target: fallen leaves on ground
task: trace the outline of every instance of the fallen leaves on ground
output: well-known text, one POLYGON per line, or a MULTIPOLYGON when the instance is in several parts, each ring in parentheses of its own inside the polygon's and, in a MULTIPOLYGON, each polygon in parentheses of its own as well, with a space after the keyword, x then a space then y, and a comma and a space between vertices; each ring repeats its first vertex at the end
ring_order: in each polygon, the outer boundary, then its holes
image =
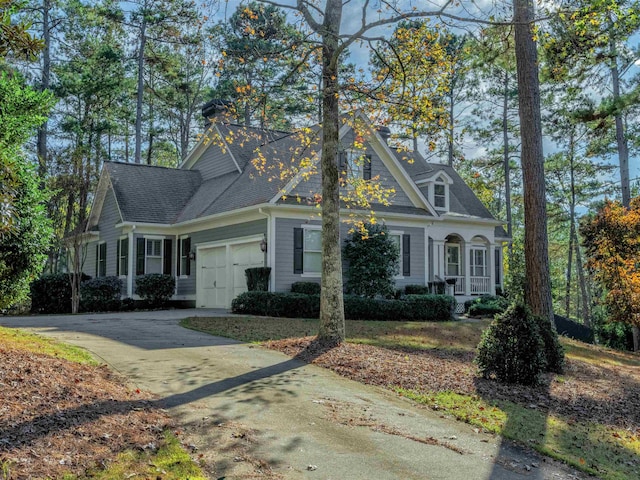
POLYGON ((127 449, 141 450, 152 448, 161 442, 163 431, 171 425, 168 416, 153 405, 148 394, 127 388, 123 381, 106 368, 78 364, 44 355, 27 352, 0 344, 0 465, 10 478, 60 478, 65 474, 82 475, 88 470, 105 464, 127 449))
POLYGON ((426 350, 401 349, 395 350, 360 344, 343 343, 333 348, 319 348, 313 341, 315 337, 305 337, 266 342, 264 346, 277 350, 304 361, 328 368, 344 376, 367 384, 401 388, 427 394, 431 392, 448 391, 470 395, 477 395, 487 400, 507 400, 529 407, 558 414, 568 419, 584 420, 627 429, 632 432, 640 433, 640 373, 637 367, 629 366, 595 365, 568 358, 564 375, 558 376, 548 374, 539 387, 527 387, 501 384, 480 378, 473 362, 474 353, 457 350, 436 349, 426 350))

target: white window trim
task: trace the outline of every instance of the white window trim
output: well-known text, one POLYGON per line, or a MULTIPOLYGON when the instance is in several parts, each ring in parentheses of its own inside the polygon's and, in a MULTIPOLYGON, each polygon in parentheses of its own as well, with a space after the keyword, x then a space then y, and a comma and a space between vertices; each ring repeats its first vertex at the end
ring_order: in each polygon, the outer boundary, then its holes
POLYGON ((100 246, 107 243, 106 241, 99 241, 97 245, 98 245, 97 252, 96 254, 98 258, 97 259, 97 264, 96 277, 100 277, 107 276, 107 262, 106 255, 104 259, 105 269, 104 275, 99 275, 100 269, 100 250, 101 250, 100 246))
POLYGON ((160 274, 163 270, 164 248, 164 242, 165 236, 149 236, 145 235, 143 238, 145 239, 145 244, 144 248, 145 254, 145 268, 144 270, 145 274, 149 274, 148 270, 147 261, 148 257, 147 250, 147 240, 160 240, 160 257, 153 256, 152 258, 160 258, 160 274))
POLYGON ((434 181, 429 189, 430 200, 435 210, 447 212, 449 211, 449 184, 445 181, 434 181), (444 207, 440 206, 436 206, 435 201, 435 186, 440 185, 444 186, 444 191, 445 205, 444 207))
POLYGON ((126 256, 127 262, 127 271, 129 271, 129 249, 126 250, 125 255, 123 255, 122 240, 128 240, 128 235, 118 237, 118 247, 117 251, 119 251, 120 255, 117 259, 118 265, 118 271, 120 271, 119 279, 125 279, 129 276, 122 274, 122 270, 121 259, 126 256))
POLYGON ((488 265, 487 264, 488 260, 488 256, 487 247, 483 245, 472 245, 470 248, 470 256, 469 260, 470 264, 470 269, 472 273, 471 277, 485 278, 489 277, 488 265), (475 265, 475 251, 483 251, 483 263, 484 275, 480 276, 475 275, 474 268, 480 265, 475 265))
POLYGON ((461 277, 459 276, 464 276, 463 265, 461 253, 462 249, 462 245, 459 243, 445 243, 445 266, 444 264, 445 271, 445 277, 449 277, 448 270, 449 263, 448 260, 448 247, 457 247, 458 251, 458 274, 453 276, 461 277))
MULTIPOLYGON (((180 275, 178 278, 182 279, 186 279, 190 278, 190 275, 183 274, 182 261, 183 254, 182 250, 183 240, 190 238, 190 235, 180 235, 178 241, 178 260, 180 263, 180 275)), ((188 251, 186 255, 187 259, 187 263, 188 262, 190 261, 189 256, 190 251, 189 253, 188 251)), ((193 249, 193 246, 190 247, 193 249)))
MULTIPOLYGON (((304 267, 304 255, 306 251, 304 239, 305 238, 306 230, 312 230, 321 232, 322 228, 320 225, 312 225, 304 224, 300 226, 303 230, 303 273, 299 275, 303 278, 321 278, 322 273, 321 271, 317 272, 305 272, 304 267)), ((322 253, 322 250, 319 251, 322 253)))
POLYGON ((399 247, 399 257, 398 268, 399 266, 398 274, 392 277, 397 280, 401 280, 405 279, 403 273, 403 239, 404 231, 395 230, 391 230, 388 232, 390 236, 400 236, 399 247))

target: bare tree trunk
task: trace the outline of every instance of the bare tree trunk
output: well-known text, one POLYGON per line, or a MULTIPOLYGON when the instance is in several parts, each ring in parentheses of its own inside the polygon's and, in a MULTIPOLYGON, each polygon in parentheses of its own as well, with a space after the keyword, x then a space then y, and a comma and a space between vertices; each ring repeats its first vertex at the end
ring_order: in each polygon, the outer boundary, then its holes
POLYGON ((568 250, 568 256, 566 277, 565 298, 565 308, 566 316, 570 317, 571 290, 572 270, 573 242, 576 237, 575 212, 576 195, 575 192, 574 157, 574 139, 575 133, 573 127, 570 132, 569 147, 569 160, 570 168, 569 172, 570 176, 570 201, 569 205, 570 223, 570 234, 568 250))
POLYGON ((138 56, 138 74, 136 114, 135 135, 135 144, 134 163, 141 163, 142 130, 142 115, 144 91, 144 54, 146 43, 146 29, 147 25, 146 20, 146 12, 143 12, 143 16, 140 34, 140 40, 138 56))
POLYGON ((551 294, 548 249, 544 162, 542 140, 537 50, 534 39, 533 24, 534 15, 533 0, 514 0, 515 53, 516 57, 519 98, 520 131, 522 139, 521 158, 523 179, 525 235, 524 244, 525 266, 526 272, 525 301, 534 313, 549 319, 554 324, 553 310, 551 294))
MULTIPOLYGON (((50 60, 51 48, 50 14, 51 6, 51 0, 43 0, 42 10, 42 32, 44 43, 44 47, 42 53, 42 66, 41 89, 45 90, 49 88, 50 84, 51 58, 50 60)), ((44 122, 37 131, 37 138, 38 172, 40 179, 42 185, 46 177, 48 162, 47 137, 48 129, 47 131, 48 123, 44 122)))
POLYGON ((450 86, 450 90, 448 95, 449 101, 449 123, 447 144, 448 150, 448 165, 453 168, 454 158, 454 96, 454 87, 456 82, 452 81, 450 86))
POLYGON ((573 254, 574 246, 573 244, 575 225, 572 219, 571 221, 570 228, 570 235, 568 248, 567 263, 566 275, 565 288, 565 315, 570 318, 571 292, 572 268, 573 266, 573 254))
POLYGON ((344 340, 345 332, 342 268, 340 241, 340 210, 337 156, 339 144, 339 105, 338 101, 339 83, 338 77, 339 55, 339 30, 343 8, 342 0, 327 0, 321 34, 323 42, 322 69, 324 87, 322 92, 323 108, 323 142, 321 160, 322 182, 322 286, 320 304, 320 323, 318 341, 329 344, 339 344, 344 340))
MULTIPOLYGON (((503 114, 503 164, 505 187, 505 205, 507 225, 507 234, 511 239, 513 236, 511 197, 510 166, 510 145, 508 131, 508 102, 509 80, 509 73, 505 68, 504 79, 503 114)), ((508 247, 509 259, 513 260, 513 243, 509 242, 508 247)))
POLYGON ((581 307, 583 324, 588 327, 591 327, 590 314, 591 297, 584 272, 584 267, 583 267, 581 251, 576 229, 574 229, 574 237, 573 244, 575 249, 576 259, 576 266, 580 290, 581 294, 579 298, 581 298, 581 307))

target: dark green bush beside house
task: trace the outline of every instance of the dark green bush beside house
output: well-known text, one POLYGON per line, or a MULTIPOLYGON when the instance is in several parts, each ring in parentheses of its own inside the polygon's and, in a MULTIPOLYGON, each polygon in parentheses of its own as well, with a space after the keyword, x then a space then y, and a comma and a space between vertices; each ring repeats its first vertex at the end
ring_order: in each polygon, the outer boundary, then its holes
MULTIPOLYGON (((405 321, 446 321, 451 320, 451 308, 454 301, 453 297, 434 295, 410 295, 401 300, 375 299, 349 295, 344 295, 345 318, 352 320, 405 321)), ((293 318, 318 318, 320 307, 319 295, 309 295, 297 293, 263 292, 245 292, 232 301, 232 309, 234 313, 293 318)))
POLYGON ((508 308, 509 304, 508 300, 505 297, 489 295, 483 295, 475 299, 466 301, 465 304, 465 310, 469 316, 492 316, 496 314, 502 313, 508 308))
POLYGON ((175 289, 175 278, 170 275, 162 274, 147 274, 145 275, 140 275, 136 277, 136 286, 134 291, 149 308, 161 308, 165 306, 174 293, 175 289))
MULTIPOLYGON (((39 314, 58 314, 71 313, 71 298, 72 294, 71 287, 70 274, 64 273, 58 274, 46 274, 35 280, 30 284, 31 308, 31 312, 39 314)), ((91 277, 82 273, 82 281, 89 280, 91 277)))
POLYGON ((121 309, 121 301, 120 299, 122 287, 122 280, 116 276, 107 276, 103 277, 98 277, 82 282, 80 287, 81 311, 94 312, 116 311, 121 309))
POLYGON ((299 293, 311 295, 320 295, 321 291, 321 284, 314 282, 294 282, 291 286, 291 293, 299 293))
POLYGON ((271 267, 255 267, 246 269, 245 273, 248 291, 269 291, 269 280, 271 271, 271 267))

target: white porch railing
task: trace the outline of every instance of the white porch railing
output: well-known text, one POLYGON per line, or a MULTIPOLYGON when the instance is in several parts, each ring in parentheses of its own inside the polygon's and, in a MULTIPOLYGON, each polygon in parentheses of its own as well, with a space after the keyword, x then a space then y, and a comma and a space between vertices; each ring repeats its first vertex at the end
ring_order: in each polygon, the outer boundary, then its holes
MULTIPOLYGON (((471 276, 471 288, 470 295, 490 294, 490 277, 477 277, 471 276)), ((465 287, 466 288, 465 276, 446 276, 444 280, 456 279, 454 290, 454 295, 466 295, 465 287)), ((450 292, 449 288, 446 288, 446 293, 450 292)))

